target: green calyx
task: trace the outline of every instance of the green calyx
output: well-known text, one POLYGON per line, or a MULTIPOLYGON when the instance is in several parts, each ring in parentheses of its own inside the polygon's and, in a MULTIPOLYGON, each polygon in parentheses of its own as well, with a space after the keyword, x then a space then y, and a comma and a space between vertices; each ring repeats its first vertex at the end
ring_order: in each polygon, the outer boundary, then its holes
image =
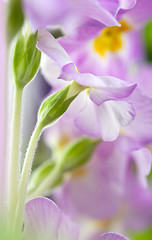
POLYGON ((61 155, 60 164, 60 166, 63 172, 68 171, 70 171, 78 168, 87 163, 91 157, 96 147, 101 141, 101 139, 92 139, 85 137, 82 138, 71 143, 67 146, 61 155))
POLYGON ((44 101, 41 106, 38 115, 38 122, 44 127, 48 126, 51 124, 61 116, 63 115, 68 108, 71 103, 83 89, 80 88, 78 84, 76 85, 74 81, 73 83, 65 87, 49 97, 45 100, 44 101), (77 90, 76 88, 77 86, 77 90))
POLYGON ((75 170, 81 167, 87 163, 90 159, 96 147, 101 141, 101 139, 90 139, 86 137, 77 140, 71 143, 63 150, 57 156, 53 157, 53 161, 49 160, 40 165, 33 173, 31 179, 30 185, 28 191, 28 199, 39 196, 45 194, 50 194, 52 190, 63 182, 65 172, 67 172, 75 170))
POLYGON ((37 33, 33 34, 30 34, 27 38, 21 33, 20 33, 17 38, 17 39, 14 52, 13 63, 13 69, 15 84, 17 86, 20 88, 24 88, 33 78, 37 72, 38 70, 41 58, 41 52, 36 48, 37 40, 37 33))
MULTIPOLYGON (((40 185, 42 183, 43 183, 46 178, 51 175, 51 174, 55 167, 55 162, 50 160, 49 160, 47 161, 46 161, 42 164, 33 172, 30 183, 28 191, 28 195, 32 194, 40 185)), ((55 182, 54 182, 52 186, 50 182, 50 189, 47 189, 48 192, 52 190, 52 188, 56 187, 57 186, 62 183, 63 178, 62 174, 60 175, 59 175, 55 182)))

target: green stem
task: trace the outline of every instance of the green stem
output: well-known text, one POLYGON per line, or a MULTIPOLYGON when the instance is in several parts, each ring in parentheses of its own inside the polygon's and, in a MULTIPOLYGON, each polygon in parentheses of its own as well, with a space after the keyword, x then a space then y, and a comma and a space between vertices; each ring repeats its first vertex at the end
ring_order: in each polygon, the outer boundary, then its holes
POLYGON ((12 221, 13 221, 15 212, 17 199, 18 191, 18 180, 19 174, 18 176, 19 157, 19 147, 20 135, 21 115, 22 95, 23 91, 24 90, 17 87, 15 87, 14 98, 13 114, 12 119, 11 139, 10 159, 9 167, 8 186, 8 210, 10 225, 12 221))
POLYGON ((46 178, 39 186, 36 190, 31 193, 27 198, 27 202, 28 201, 36 197, 45 195, 47 193, 48 189, 50 194, 51 190, 59 177, 61 176, 62 172, 62 170, 59 163, 58 163, 53 170, 46 178))
POLYGON ((37 124, 35 129, 31 137, 27 150, 26 154, 22 171, 21 176, 18 195, 18 201, 16 209, 15 222, 15 231, 17 231, 21 232, 23 223, 24 209, 26 195, 29 178, 32 166, 32 162, 34 157, 35 151, 37 144, 39 138, 42 131, 43 126, 42 128, 41 124, 37 124))

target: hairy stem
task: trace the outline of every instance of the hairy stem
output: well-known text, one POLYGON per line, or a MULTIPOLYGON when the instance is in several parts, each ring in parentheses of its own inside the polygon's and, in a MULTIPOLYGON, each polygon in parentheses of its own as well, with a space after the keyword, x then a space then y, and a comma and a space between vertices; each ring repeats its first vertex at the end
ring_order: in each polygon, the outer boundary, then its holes
POLYGON ((17 87, 15 87, 14 95, 13 112, 12 120, 11 135, 11 140, 10 159, 9 166, 8 185, 8 210, 10 225, 12 221, 13 221, 16 208, 16 204, 18 195, 18 181, 19 173, 18 175, 19 157, 19 151, 20 135, 21 115, 22 95, 23 91, 24 90, 17 87))
POLYGON ((32 166, 32 162, 34 157, 35 152, 38 141, 39 138, 42 131, 42 126, 38 124, 35 129, 31 137, 27 150, 25 158, 21 175, 20 185, 19 186, 18 199, 16 211, 15 220, 15 231, 17 231, 21 232, 23 223, 24 210, 27 187, 31 170, 32 166))

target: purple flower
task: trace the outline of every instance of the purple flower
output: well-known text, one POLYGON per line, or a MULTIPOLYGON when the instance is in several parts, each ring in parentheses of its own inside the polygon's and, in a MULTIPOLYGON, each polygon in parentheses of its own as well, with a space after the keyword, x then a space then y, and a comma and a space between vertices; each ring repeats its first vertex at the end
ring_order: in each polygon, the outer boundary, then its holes
POLYGON ((54 240, 69 240, 73 239, 74 240, 78 240, 79 236, 79 234, 78 227, 71 221, 67 215, 60 211, 58 207, 50 200, 46 198, 40 197, 32 200, 27 203, 25 207, 25 218, 24 225, 25 223, 24 234, 24 239, 32 239, 43 240, 41 239, 49 240, 53 239, 54 240))
POLYGON ((124 99, 132 93, 136 86, 135 84, 128 84, 127 82, 111 77, 100 77, 87 73, 79 73, 68 55, 58 42, 45 30, 39 32, 39 39, 38 48, 42 51, 49 56, 56 65, 58 69, 58 78, 68 81, 72 81, 73 79, 81 85, 85 86, 86 90, 81 93, 71 106, 70 110, 73 110, 72 114, 76 125, 82 132, 90 136, 95 137, 102 137, 104 140, 109 141, 116 139, 119 133, 121 126, 125 126, 129 124, 134 118, 135 114, 133 105, 124 99))
MULTIPOLYGON (((128 71, 131 67, 131 63, 138 61, 144 58, 143 39, 143 26, 152 16, 152 5, 151 1, 147 0, 138 0, 135 6, 127 11, 121 10, 118 12, 117 19, 121 22, 121 27, 109 27, 105 28, 105 26, 93 26, 91 27, 85 24, 75 29, 75 31, 71 33, 66 36, 59 39, 59 41, 64 48, 70 56, 77 66, 80 72, 89 72, 96 75, 109 75, 128 80, 128 71)), ((132 1, 127 1, 128 3, 132 1)))
POLYGON ((149 151, 130 139, 125 137, 119 137, 115 142, 104 142, 100 144, 93 156, 88 165, 72 173, 67 180, 62 188, 58 189, 55 194, 55 198, 59 205, 73 216, 80 218, 87 217, 95 221, 99 225, 101 221, 101 228, 104 232, 104 222, 107 222, 109 228, 115 223, 120 226, 121 231, 127 232, 129 230, 137 230, 146 228, 151 224, 152 218, 152 211, 150 211, 152 202, 152 193, 147 182, 146 176, 149 174, 151 167, 151 156, 149 151))

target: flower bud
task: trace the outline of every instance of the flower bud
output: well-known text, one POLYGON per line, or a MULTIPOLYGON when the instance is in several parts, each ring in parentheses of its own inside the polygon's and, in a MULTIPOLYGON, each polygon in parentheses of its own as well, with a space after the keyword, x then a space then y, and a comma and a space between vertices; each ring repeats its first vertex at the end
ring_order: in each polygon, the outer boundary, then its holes
MULTIPOLYGON (((29 187, 28 192, 29 195, 36 190, 45 179, 50 175, 51 175, 51 173, 54 169, 55 165, 56 164, 52 161, 49 160, 45 162, 38 167, 32 174, 32 175, 29 187)), ((49 191, 49 190, 57 186, 62 183, 63 177, 63 176, 61 173, 53 184, 53 186, 51 182, 50 183, 50 189, 47 189, 48 193, 49 191)))
POLYGON ((87 162, 88 162, 94 151, 97 145, 101 140, 102 139, 92 139, 85 137, 84 137, 74 142, 70 144, 69 144, 63 153, 61 153, 60 166, 63 171, 66 171, 73 170, 83 165, 87 162))
POLYGON ((73 84, 68 85, 54 94, 48 97, 42 104, 39 111, 38 118, 38 122, 44 127, 48 126, 56 120, 61 116, 63 115, 63 114, 67 109, 71 103, 82 90, 84 90, 84 89, 83 85, 82 87, 78 84, 75 82, 71 83, 73 84))
POLYGON ((41 56, 41 55, 40 51, 36 48, 37 40, 37 33, 33 34, 30 34, 27 38, 27 39, 21 34, 19 34, 15 47, 13 61, 13 70, 15 81, 15 83, 18 87, 23 88, 31 81, 37 72, 39 67, 41 56))

